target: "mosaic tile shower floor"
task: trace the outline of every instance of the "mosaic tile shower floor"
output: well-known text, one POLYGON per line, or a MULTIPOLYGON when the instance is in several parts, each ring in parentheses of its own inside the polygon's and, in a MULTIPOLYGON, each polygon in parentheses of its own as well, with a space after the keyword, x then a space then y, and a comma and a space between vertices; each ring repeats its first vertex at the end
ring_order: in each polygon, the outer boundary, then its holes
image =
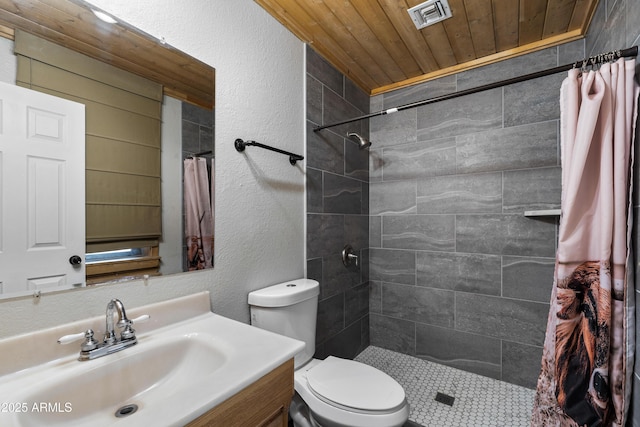
POLYGON ((496 380, 370 345, 357 356, 356 360, 378 368, 395 379, 404 387, 411 409, 409 420, 426 427, 528 427, 534 396, 534 390, 496 380), (438 392, 455 397, 452 407, 434 400, 438 392))

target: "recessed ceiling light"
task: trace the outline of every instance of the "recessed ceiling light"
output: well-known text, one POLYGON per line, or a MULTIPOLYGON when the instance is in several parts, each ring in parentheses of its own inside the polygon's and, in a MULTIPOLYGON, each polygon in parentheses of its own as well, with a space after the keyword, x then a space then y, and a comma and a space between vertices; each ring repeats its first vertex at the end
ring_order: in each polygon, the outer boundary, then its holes
POLYGON ((117 20, 110 15, 104 12, 97 10, 91 9, 95 16, 106 23, 113 24, 117 23, 117 20))

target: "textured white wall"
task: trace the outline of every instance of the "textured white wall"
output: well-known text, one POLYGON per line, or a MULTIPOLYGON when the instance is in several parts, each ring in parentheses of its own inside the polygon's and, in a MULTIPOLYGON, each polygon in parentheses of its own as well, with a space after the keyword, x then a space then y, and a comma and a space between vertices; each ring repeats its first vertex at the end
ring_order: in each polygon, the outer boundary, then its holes
POLYGON ((194 0, 186 1, 164 0, 91 0, 99 7, 207 63, 216 68, 215 121, 216 157, 215 267, 212 271, 187 273, 152 279, 146 284, 139 281, 46 295, 38 302, 28 298, 0 301, 0 312, 5 320, 0 323, 0 338, 104 313, 107 301, 115 296, 127 306, 136 306, 205 290, 211 291, 212 311, 248 323, 247 293, 253 289, 303 276, 305 267, 304 165, 291 166, 285 156, 250 146, 243 155, 234 150, 233 141, 237 138, 252 139, 303 155, 305 138, 304 119, 304 45, 251 0, 194 0))

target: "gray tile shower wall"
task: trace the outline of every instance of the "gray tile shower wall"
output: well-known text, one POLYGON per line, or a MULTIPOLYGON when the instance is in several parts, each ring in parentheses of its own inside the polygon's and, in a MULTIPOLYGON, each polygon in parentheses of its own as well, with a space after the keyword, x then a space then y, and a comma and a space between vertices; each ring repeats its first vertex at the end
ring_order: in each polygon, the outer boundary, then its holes
MULTIPOLYGON (((557 221, 553 219, 532 219, 523 217, 524 210, 558 208, 560 201, 560 175, 558 141, 559 111, 557 101, 562 78, 546 79, 536 91, 530 82, 498 89, 371 119, 370 134, 374 147, 370 169, 370 275, 372 290, 370 297, 371 344, 513 383, 534 387, 538 372, 553 274, 557 221)), ((559 49, 553 48, 525 56, 424 84, 438 88, 438 95, 472 87, 557 65, 559 49)), ((371 111, 386 109, 419 91, 431 98, 429 91, 413 87, 373 97, 371 111)))
POLYGON ((367 120, 324 130, 316 133, 313 128, 320 125, 352 118, 369 112, 369 97, 311 49, 307 48, 307 276, 320 282, 320 295, 316 340, 316 357, 323 358, 330 354, 341 357, 353 358, 369 345, 369 286, 368 282, 369 208, 369 152, 359 150, 355 144, 345 138, 347 132, 356 132, 368 139, 368 124, 367 120), (346 268, 341 261, 341 253, 345 244, 351 244, 360 260, 359 267, 346 268))
MULTIPOLYGON (((552 285, 557 234, 557 218, 524 218, 524 210, 551 209, 560 206, 561 178, 559 140, 559 91, 565 73, 371 119, 370 200, 370 338, 371 344, 528 387, 536 387, 552 285)), ((640 8, 635 0, 602 0, 585 39, 370 98, 373 112, 572 62, 589 55, 639 44, 640 8)), ((636 368, 636 390, 640 383, 640 368, 636 368)), ((636 188, 640 182, 636 165, 636 188)), ((636 196, 636 214, 640 211, 636 196)))

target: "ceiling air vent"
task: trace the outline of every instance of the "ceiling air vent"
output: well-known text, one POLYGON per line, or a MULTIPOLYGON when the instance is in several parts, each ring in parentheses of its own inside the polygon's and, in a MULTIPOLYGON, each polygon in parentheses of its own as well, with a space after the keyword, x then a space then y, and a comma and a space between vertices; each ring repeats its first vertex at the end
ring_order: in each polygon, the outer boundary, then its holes
POLYGON ((421 29, 451 17, 452 15, 451 10, 446 0, 429 0, 407 10, 417 29, 421 29))

